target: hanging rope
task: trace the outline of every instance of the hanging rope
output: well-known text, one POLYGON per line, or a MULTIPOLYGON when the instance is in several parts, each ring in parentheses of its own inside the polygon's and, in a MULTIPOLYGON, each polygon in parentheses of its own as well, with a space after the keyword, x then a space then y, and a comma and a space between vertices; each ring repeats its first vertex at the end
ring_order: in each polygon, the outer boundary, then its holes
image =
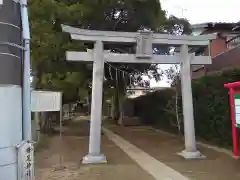
MULTIPOLYGON (((146 74, 142 73, 138 70, 134 68, 130 68, 136 71, 133 71, 135 72, 130 73, 124 70, 120 69, 120 68, 131 69, 128 67, 123 65, 119 67, 121 68, 116 67, 112 65, 107 62, 105 62, 109 67, 110 76, 113 80, 111 72, 111 68, 113 68, 116 72, 116 77, 118 80, 116 82, 117 87, 116 85, 117 89, 119 85, 118 84, 119 78, 117 73, 120 72, 122 73, 124 86, 125 90, 127 89, 126 87, 128 86, 130 88, 134 88, 136 84, 135 82, 139 81, 137 80, 139 75, 141 76, 146 75, 146 74), (125 78, 125 75, 128 75, 129 77, 129 85, 126 84, 128 84, 127 82, 127 78, 125 78)), ((156 73, 152 73, 151 75, 147 74, 148 78, 149 77, 151 76, 153 77, 157 75, 158 77, 159 73, 158 72, 156 73)), ((145 83, 143 82, 142 82, 143 84, 145 83)))
POLYGON ((118 68, 114 66, 107 62, 105 62, 107 65, 114 69, 118 71, 124 72, 128 74, 132 74, 130 73, 128 73, 128 72, 118 68))
MULTIPOLYGON (((149 74, 143 73, 135 68, 124 66, 125 65, 120 66, 120 67, 120 68, 114 67, 114 66, 107 62, 105 62, 108 66, 116 70, 123 72, 127 73, 125 74, 133 75, 137 73, 140 73, 138 74, 149 76, 149 74), (121 67, 126 69, 131 69, 135 71, 131 73, 130 73, 121 69, 120 70, 121 67)), ((151 76, 155 76, 160 74, 157 72, 155 73, 151 73, 151 76)))

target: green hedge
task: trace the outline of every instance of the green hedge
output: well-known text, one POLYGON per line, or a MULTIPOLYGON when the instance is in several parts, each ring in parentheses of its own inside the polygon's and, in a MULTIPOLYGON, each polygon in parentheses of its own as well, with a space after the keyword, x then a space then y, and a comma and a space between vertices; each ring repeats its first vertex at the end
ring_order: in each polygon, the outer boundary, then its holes
MULTIPOLYGON (((228 90, 223 87, 224 83, 234 82, 240 80, 240 70, 231 70, 212 75, 207 76, 200 79, 192 83, 193 95, 194 113, 196 134, 199 138, 213 142, 217 144, 226 146, 231 145, 231 122, 229 117, 229 113, 228 90)), ((134 105, 135 109, 135 115, 140 117, 143 123, 149 124, 173 132, 177 132, 177 127, 171 122, 176 122, 176 118, 175 114, 170 112, 165 109, 175 108, 175 91, 171 89, 166 90, 159 91, 142 96, 133 100, 134 105)), ((182 104, 180 101, 178 109, 182 109, 182 104)))

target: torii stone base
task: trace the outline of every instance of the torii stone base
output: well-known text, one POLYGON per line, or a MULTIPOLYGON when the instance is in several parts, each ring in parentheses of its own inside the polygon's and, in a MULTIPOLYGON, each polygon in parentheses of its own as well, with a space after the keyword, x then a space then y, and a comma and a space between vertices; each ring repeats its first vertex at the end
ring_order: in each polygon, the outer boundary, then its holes
POLYGON ((106 164, 107 162, 106 157, 102 154, 100 155, 95 156, 93 155, 88 155, 83 158, 82 163, 83 164, 106 164))
POLYGON ((178 155, 183 157, 183 158, 191 160, 192 159, 202 159, 206 158, 202 153, 201 155, 200 151, 191 152, 184 150, 179 153, 177 153, 178 155))

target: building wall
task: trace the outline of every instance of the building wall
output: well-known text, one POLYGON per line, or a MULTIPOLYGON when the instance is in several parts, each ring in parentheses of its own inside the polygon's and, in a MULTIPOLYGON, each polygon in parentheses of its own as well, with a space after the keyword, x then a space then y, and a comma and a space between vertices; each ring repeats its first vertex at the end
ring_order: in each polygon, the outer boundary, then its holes
MULTIPOLYGON (((210 45, 210 55, 209 52, 209 48, 206 48, 205 51, 204 55, 207 56, 209 56, 209 54, 212 58, 228 50, 227 49, 226 39, 224 39, 220 37, 216 38, 218 39, 212 40, 212 41, 210 45)), ((202 68, 196 71, 192 72, 192 78, 195 79, 199 78, 205 75, 206 75, 206 68, 202 68)))
POLYGON ((196 71, 192 72, 192 79, 197 79, 205 75, 205 68, 204 67, 196 71))
POLYGON ((217 39, 213 40, 212 41, 210 47, 210 54, 209 53, 209 51, 207 47, 205 51, 204 55, 205 54, 206 55, 210 55, 212 57, 214 57, 219 54, 226 51, 227 49, 226 39, 225 39, 218 37, 217 39))
POLYGON ((234 48, 230 49, 224 53, 221 54, 213 58, 213 60, 212 64, 208 65, 205 66, 208 74, 214 72, 220 71, 233 68, 239 68, 240 64, 240 45, 234 48))

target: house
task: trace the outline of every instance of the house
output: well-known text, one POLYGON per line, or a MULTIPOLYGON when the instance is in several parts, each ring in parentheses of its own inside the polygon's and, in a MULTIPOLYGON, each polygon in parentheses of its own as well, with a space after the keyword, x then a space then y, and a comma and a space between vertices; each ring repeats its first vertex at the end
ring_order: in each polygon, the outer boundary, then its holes
POLYGON ((201 77, 210 73, 213 73, 217 71, 221 71, 222 69, 231 68, 239 66, 240 68, 240 23, 204 23, 202 24, 192 25, 193 30, 193 34, 198 35, 217 33, 217 38, 210 43, 210 47, 208 48, 200 48, 196 50, 195 49, 196 55, 210 55, 212 58, 212 64, 210 65, 198 65, 192 66, 192 78, 195 79, 201 77))

